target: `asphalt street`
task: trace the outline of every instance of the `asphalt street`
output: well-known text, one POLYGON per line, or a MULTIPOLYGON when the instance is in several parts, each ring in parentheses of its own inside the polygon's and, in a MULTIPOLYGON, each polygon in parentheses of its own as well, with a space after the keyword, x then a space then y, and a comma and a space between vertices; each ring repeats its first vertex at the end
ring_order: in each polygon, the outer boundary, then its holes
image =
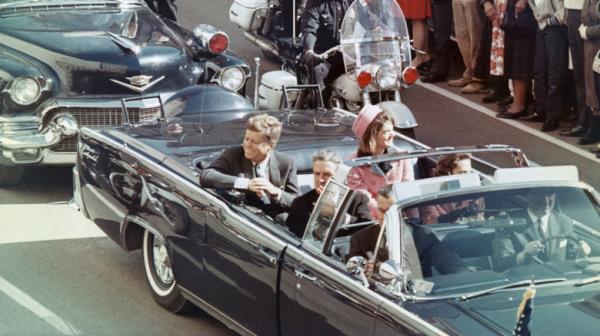
MULTIPOLYGON (((0 327, 1 335, 233 335, 228 328, 199 311, 185 316, 174 315, 159 307, 153 300, 144 279, 141 252, 126 253, 96 229, 94 225, 66 204, 70 200, 72 191, 71 167, 36 167, 28 169, 24 182, 12 188, 0 189, 0 327)), ((542 125, 499 120, 493 117, 493 105, 483 105, 479 103, 481 95, 463 96, 457 90, 441 85, 415 85, 406 91, 405 100, 418 119, 417 140, 432 146, 438 146, 503 143, 521 148, 531 160, 542 165, 577 165, 581 179, 596 188, 600 187, 599 161, 587 152, 587 148, 575 145, 574 139, 559 138, 555 132, 545 136, 535 129, 542 125)), ((254 57, 261 54, 256 47, 244 39, 239 29, 228 21, 228 10, 232 1, 177 0, 179 22, 189 28, 199 23, 209 23, 222 29, 230 36, 230 48, 253 65, 254 57)), ((279 66, 263 59, 262 72, 275 69, 279 66)), ((253 88, 252 82, 247 92, 252 96, 253 88)))

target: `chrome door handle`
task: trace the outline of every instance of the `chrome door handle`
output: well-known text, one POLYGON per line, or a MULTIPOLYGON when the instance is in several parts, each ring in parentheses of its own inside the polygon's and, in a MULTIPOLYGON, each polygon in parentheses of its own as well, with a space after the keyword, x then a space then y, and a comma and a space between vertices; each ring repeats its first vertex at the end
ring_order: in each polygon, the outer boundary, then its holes
POLYGON ((317 280, 317 277, 312 275, 309 275, 307 270, 295 269, 294 272, 297 277, 308 280, 313 282, 317 280))
POLYGON ((278 256, 274 255, 271 251, 265 248, 260 248, 259 251, 259 253, 267 259, 270 264, 276 265, 278 262, 278 256))

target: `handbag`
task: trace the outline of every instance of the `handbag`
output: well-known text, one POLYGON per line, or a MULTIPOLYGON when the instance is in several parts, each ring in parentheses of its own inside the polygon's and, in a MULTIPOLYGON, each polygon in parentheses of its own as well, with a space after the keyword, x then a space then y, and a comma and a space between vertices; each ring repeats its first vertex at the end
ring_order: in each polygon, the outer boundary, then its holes
POLYGON ((507 9, 502 19, 500 26, 501 29, 508 33, 524 37, 534 37, 536 33, 538 26, 531 7, 527 5, 524 12, 518 13, 516 11, 516 0, 513 0, 508 3, 507 9))

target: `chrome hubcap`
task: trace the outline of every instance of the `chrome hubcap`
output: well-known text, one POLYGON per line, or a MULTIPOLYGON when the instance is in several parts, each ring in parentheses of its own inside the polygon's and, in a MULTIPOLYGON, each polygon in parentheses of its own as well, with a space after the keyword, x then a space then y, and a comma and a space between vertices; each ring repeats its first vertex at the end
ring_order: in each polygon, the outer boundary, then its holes
POLYGON ((162 240, 154 237, 153 242, 153 258, 155 271, 157 276, 163 284, 168 285, 172 283, 174 279, 172 270, 168 256, 167 250, 162 240))

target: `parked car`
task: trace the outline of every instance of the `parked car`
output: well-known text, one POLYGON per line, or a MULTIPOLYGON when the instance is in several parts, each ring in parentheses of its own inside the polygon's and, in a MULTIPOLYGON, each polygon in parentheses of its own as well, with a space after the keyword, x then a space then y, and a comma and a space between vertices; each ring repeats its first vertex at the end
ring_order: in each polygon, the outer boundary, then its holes
MULTIPOLYGON (((485 197, 486 208, 479 210, 489 216, 473 222, 439 223, 427 226, 471 267, 471 272, 442 275, 434 273, 420 284, 434 283, 429 292, 413 292, 412 279, 403 280, 402 271, 392 267, 386 279, 379 275, 368 280, 348 271, 346 264, 349 236, 339 236, 342 215, 355 193, 343 184, 344 169, 340 169, 340 179, 331 179, 322 195, 334 194, 338 197, 320 197, 303 238, 297 237, 260 210, 244 203, 235 190, 214 190, 199 186, 199 174, 226 147, 241 144, 248 115, 234 121, 201 123, 177 120, 136 127, 117 127, 101 129, 82 128, 75 177, 75 198, 82 211, 125 251, 142 249, 146 280, 156 301, 171 311, 180 312, 192 302, 241 334, 256 335, 338 335, 494 335, 511 333, 525 280, 535 279, 538 287, 537 307, 532 317, 532 327, 541 334, 564 334, 566 329, 582 335, 596 325, 595 308, 599 286, 589 280, 600 253, 597 194, 582 182, 567 182, 541 168, 527 168, 527 160, 518 149, 505 146, 430 149, 406 137, 398 136, 396 145, 401 151, 386 156, 362 158, 347 162, 351 166, 398 158, 414 159, 417 181, 396 185, 396 191, 406 190, 386 219, 390 223, 408 220, 399 215, 405 209, 453 197, 485 197), (576 226, 575 235, 588 241, 593 253, 584 260, 566 260, 561 264, 548 263, 497 271, 488 264, 489 248, 475 248, 472 256, 468 245, 449 241, 455 231, 475 231, 481 239, 470 237, 468 241, 479 246, 488 243, 489 233, 503 226, 501 213, 523 205, 519 190, 550 187, 561 193, 561 206, 578 206, 567 212, 581 211, 574 219, 584 219, 576 226), (483 153, 492 151, 512 154, 515 163, 503 168, 475 159, 479 173, 430 179, 430 167, 440 155, 455 152, 483 153), (557 317, 563 312, 570 318, 559 329, 557 317), (322 208, 334 209, 334 216, 321 214, 322 208), (511 171, 524 172, 520 180, 511 171), (321 235, 311 234, 318 225, 321 235)), ((342 111, 296 111, 271 112, 285 125, 277 149, 293 157, 298 169, 299 183, 304 191, 311 188, 311 156, 324 147, 347 156, 356 149, 356 139, 351 130, 353 116, 342 111)), ((393 247, 391 256, 399 252, 393 247)))
MULTIPOLYGON (((76 144, 75 133, 80 126, 109 126, 124 123, 121 98, 162 95, 163 101, 176 91, 198 84, 213 83, 243 95, 250 70, 247 64, 228 50, 229 40, 225 33, 212 26, 200 23, 191 31, 153 13, 143 0, 112 0, 108 1, 86 0, 0 0, 0 187, 16 183, 21 179, 24 166, 30 164, 73 164, 76 144)), ((131 107, 130 122, 143 122, 157 117, 161 108, 156 100, 143 102, 131 107)))

